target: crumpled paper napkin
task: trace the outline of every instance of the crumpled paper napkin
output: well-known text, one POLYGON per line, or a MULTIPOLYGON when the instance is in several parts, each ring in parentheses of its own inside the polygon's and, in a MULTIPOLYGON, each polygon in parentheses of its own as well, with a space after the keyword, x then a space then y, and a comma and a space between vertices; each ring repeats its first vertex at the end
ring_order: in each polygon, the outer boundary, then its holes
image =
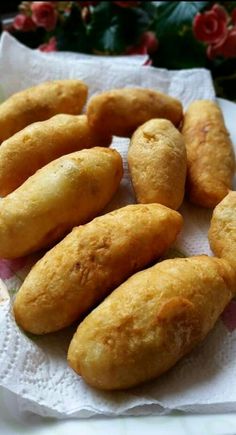
MULTIPOLYGON (((169 372, 157 380, 125 392, 99 392, 85 384, 66 364, 66 354, 74 328, 70 328, 55 334, 39 337, 23 333, 16 325, 12 313, 11 300, 31 267, 38 258, 36 254, 27 258, 12 261, 0 260, 0 276, 5 283, 1 282, 0 289, 0 385, 17 394, 19 407, 23 411, 30 411, 41 415, 61 418, 78 417, 86 417, 100 414, 109 416, 120 415, 163 414, 175 410, 194 412, 215 412, 236 411, 236 368, 235 364, 236 350, 236 333, 233 329, 236 325, 231 319, 236 311, 236 303, 232 302, 205 341, 188 356, 183 359, 169 372)), ((214 99, 214 92, 209 71, 202 69, 195 69, 180 71, 169 71, 140 65, 144 60, 135 58, 127 64, 125 58, 105 60, 91 56, 83 59, 68 55, 64 58, 60 56, 43 54, 29 49, 18 43, 12 37, 5 33, 0 42, 0 86, 4 98, 17 91, 49 79, 78 78, 83 79, 89 85, 90 95, 109 88, 129 86, 143 86, 161 90, 179 98, 185 106, 194 99, 205 98, 214 99)), ((184 217, 184 228, 169 256, 191 255, 205 253, 211 255, 207 239, 207 233, 212 212, 184 203, 180 210, 184 217)), ((132 187, 128 176, 126 155, 129 140, 124 138, 114 138, 112 145, 121 153, 124 163, 125 174, 119 190, 107 208, 106 211, 134 202, 132 187)))

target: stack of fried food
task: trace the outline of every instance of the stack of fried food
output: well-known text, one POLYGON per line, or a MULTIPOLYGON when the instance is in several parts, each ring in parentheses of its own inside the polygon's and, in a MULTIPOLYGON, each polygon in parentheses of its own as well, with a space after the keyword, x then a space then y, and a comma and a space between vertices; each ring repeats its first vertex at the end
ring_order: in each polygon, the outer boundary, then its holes
POLYGON ((142 88, 128 88, 112 90, 93 96, 87 104, 86 114, 80 114, 86 102, 88 90, 86 84, 78 80, 64 80, 44 83, 13 95, 0 106, 0 196, 0 257, 12 259, 43 249, 48 250, 31 270, 15 298, 13 307, 17 325, 34 334, 44 334, 57 331, 77 322, 78 326, 68 350, 68 363, 89 384, 97 388, 109 390, 129 388, 157 377, 169 369, 184 355, 205 338, 236 291, 236 192, 231 191, 235 165, 234 151, 220 109, 215 102, 205 100, 192 102, 184 116, 182 106, 178 100, 154 90, 142 88), (216 257, 201 255, 188 258, 177 258, 156 262, 175 241, 183 225, 183 220, 178 210, 182 203, 185 193, 188 200, 202 207, 214 208, 209 235, 210 244, 216 257), (102 211, 118 189, 123 174, 122 159, 118 152, 108 147, 113 135, 131 138, 128 153, 129 170, 137 202, 103 215, 102 211))

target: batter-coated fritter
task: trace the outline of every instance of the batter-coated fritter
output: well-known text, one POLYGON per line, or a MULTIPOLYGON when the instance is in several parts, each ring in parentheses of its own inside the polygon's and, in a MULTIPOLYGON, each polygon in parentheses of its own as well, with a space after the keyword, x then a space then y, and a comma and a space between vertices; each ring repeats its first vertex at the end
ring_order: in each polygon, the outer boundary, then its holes
POLYGON ((79 80, 56 80, 54 81, 46 82, 19 92, 10 97, 0 105, 0 143, 33 122, 45 120, 59 113, 80 114, 87 98, 88 89, 86 84, 79 80))
POLYGON ((184 122, 182 132, 184 136, 187 153, 187 162, 188 166, 187 181, 187 188, 190 201, 201 206, 211 208, 216 206, 227 194, 232 187, 232 181, 235 168, 235 160, 234 153, 228 131, 225 126, 223 117, 220 108, 215 102, 206 100, 201 100, 191 103, 184 117, 184 122))
POLYGON ((143 123, 153 118, 165 118, 170 120, 174 125, 178 126, 183 116, 181 102, 165 94, 146 88, 124 88, 122 89, 115 89, 93 96, 88 103, 87 112, 88 120, 92 127, 96 129, 100 134, 109 135, 125 136, 130 137, 135 130, 143 123))
POLYGON ((236 271, 236 191, 230 191, 226 197, 217 205, 213 212, 209 233, 208 235, 210 244, 212 250, 216 256, 221 257, 229 261, 236 271))
POLYGON ((79 151, 59 158, 40 169, 16 190, 0 201, 0 257, 9 258, 19 257, 46 247, 61 238, 75 226, 89 221, 99 213, 111 199, 118 187, 122 176, 122 161, 118 152, 110 149, 96 147, 91 149, 79 151))
POLYGON ((0 150, 0 195, 5 196, 21 185, 27 178, 35 173, 40 168, 44 166, 51 161, 63 155, 85 148, 90 148, 96 146, 105 146, 110 143, 111 138, 102 138, 92 130, 88 123, 86 115, 81 115, 77 116, 64 114, 58 114, 48 120, 31 124, 2 143, 0 150))
POLYGON ((68 360, 71 367, 84 378, 87 383, 97 388, 107 390, 128 388, 157 377, 168 370, 184 355, 205 338, 232 297, 235 283, 235 276, 229 264, 223 260, 205 256, 199 256, 190 258, 178 258, 164 261, 145 271, 140 272, 133 276, 120 286, 80 324, 71 342, 68 353, 68 360))
POLYGON ((148 205, 130 205, 99 217, 85 225, 74 229, 68 236, 50 251, 36 264, 27 277, 17 295, 14 304, 14 311, 17 322, 26 330, 36 334, 41 334, 58 330, 71 324, 99 302, 112 290, 132 274, 160 256, 174 241, 182 226, 182 217, 176 212, 158 204, 148 205))
POLYGON ((152 119, 138 128, 132 136, 128 153, 128 159, 130 174, 136 197, 138 202, 143 203, 160 203, 174 209, 178 209, 182 203, 184 195, 187 164, 185 144, 182 135, 173 125, 170 121, 163 119, 152 119))

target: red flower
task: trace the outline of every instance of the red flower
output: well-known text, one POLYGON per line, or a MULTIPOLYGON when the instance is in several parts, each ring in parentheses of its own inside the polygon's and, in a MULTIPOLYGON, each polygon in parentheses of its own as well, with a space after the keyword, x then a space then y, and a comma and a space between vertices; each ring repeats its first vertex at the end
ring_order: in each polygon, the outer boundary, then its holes
POLYGON ((14 19, 14 20, 12 24, 14 28, 14 29, 22 31, 31 31, 36 29, 36 28, 35 24, 31 18, 31 17, 22 14, 18 14, 14 19))
POLYGON ((141 45, 144 45, 146 48, 148 53, 151 54, 157 51, 158 45, 158 41, 154 32, 148 31, 146 32, 144 32, 141 37, 141 45))
POLYGON ((215 58, 217 56, 221 56, 227 58, 231 58, 236 57, 236 28, 229 29, 226 38, 221 42, 217 44, 213 44, 208 46, 207 51, 207 56, 211 59, 215 58))
POLYGON ((54 29, 56 25, 57 17, 57 12, 55 9, 53 2, 32 2, 31 8, 32 12, 32 18, 36 25, 40 27, 44 27, 47 31, 50 31, 54 29))
POLYGON ((126 54, 134 55, 135 54, 149 54, 153 53, 157 50, 158 46, 158 41, 154 33, 150 31, 148 31, 143 33, 140 40, 140 44, 133 46, 128 47, 126 51, 126 54))
MULTIPOLYGON (((137 46, 132 46, 127 48, 125 53, 129 55, 146 55, 148 54, 147 49, 148 48, 144 45, 141 45, 137 46)), ((148 56, 148 58, 144 63, 143 65, 145 66, 152 65, 152 61, 148 56)))
POLYGON ((138 1, 114 1, 115 4, 121 7, 134 7, 138 6, 140 2, 138 1))
POLYGON ((136 46, 131 46, 126 49, 126 54, 131 55, 143 55, 147 54, 147 47, 144 45, 138 45, 136 46))
POLYGON ((47 43, 42 44, 37 48, 41 51, 45 52, 49 52, 56 51, 57 49, 57 42, 55 37, 51 37, 53 38, 50 38, 49 42, 47 43))
POLYGON ((200 41, 212 44, 213 43, 215 44, 225 39, 227 32, 227 27, 228 17, 227 13, 223 7, 217 4, 215 4, 211 9, 211 10, 204 13, 198 13, 195 17, 193 23, 193 30, 196 37, 200 41))
POLYGON ((235 26, 236 24, 236 7, 232 12, 232 21, 235 26))

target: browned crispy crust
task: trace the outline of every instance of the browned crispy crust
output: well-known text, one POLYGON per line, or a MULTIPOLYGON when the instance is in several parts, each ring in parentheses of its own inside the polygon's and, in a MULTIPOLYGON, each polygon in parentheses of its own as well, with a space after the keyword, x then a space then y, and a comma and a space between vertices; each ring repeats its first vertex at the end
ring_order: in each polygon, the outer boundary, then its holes
POLYGON ((232 144, 227 130, 225 126, 222 114, 220 108, 215 102, 206 100, 201 100, 191 103, 184 117, 184 122, 182 132, 184 136, 186 145, 188 169, 187 174, 187 188, 190 201, 201 206, 211 208, 216 206, 227 194, 232 185, 232 181, 235 168, 235 159, 232 144))
POLYGON ((112 139, 101 137, 89 126, 86 115, 81 115, 77 116, 64 114, 59 114, 45 121, 34 123, 26 127, 3 142, 0 148, 0 195, 5 196, 20 186, 29 176, 33 175, 36 171, 50 162, 63 155, 86 148, 90 148, 96 146, 108 146, 112 139))
POLYGON ((0 143, 33 122, 45 120, 59 113, 76 114, 80 114, 87 98, 88 89, 86 84, 79 80, 56 80, 54 81, 46 82, 19 92, 10 97, 0 105, 0 143))
POLYGON ((67 237, 44 256, 30 272, 17 295, 14 305, 14 310, 17 322, 26 330, 38 334, 55 331, 69 325, 100 301, 112 290, 129 276, 160 256, 174 241, 182 226, 182 217, 176 212, 158 204, 150 204, 148 205, 130 205, 99 217, 85 225, 74 229, 67 237))
POLYGON ((84 378, 87 383, 94 387, 107 390, 128 388, 157 377, 169 369, 184 355, 205 338, 232 297, 235 284, 235 275, 231 267, 226 261, 211 257, 202 256, 187 258, 180 258, 164 261, 147 270, 134 275, 119 287, 80 324, 71 342, 68 353, 68 360, 71 367, 84 378))
POLYGON ((216 256, 221 257, 229 261, 236 271, 236 191, 230 191, 226 197, 217 205, 213 212, 208 236, 210 244, 212 250, 216 256))
POLYGON ((165 118, 170 120, 174 125, 178 126, 183 117, 182 106, 180 101, 160 92, 145 88, 125 88, 121 89, 115 89, 93 96, 88 103, 87 112, 88 119, 91 126, 104 135, 113 135, 130 137, 135 130, 142 124, 152 118, 165 118))

